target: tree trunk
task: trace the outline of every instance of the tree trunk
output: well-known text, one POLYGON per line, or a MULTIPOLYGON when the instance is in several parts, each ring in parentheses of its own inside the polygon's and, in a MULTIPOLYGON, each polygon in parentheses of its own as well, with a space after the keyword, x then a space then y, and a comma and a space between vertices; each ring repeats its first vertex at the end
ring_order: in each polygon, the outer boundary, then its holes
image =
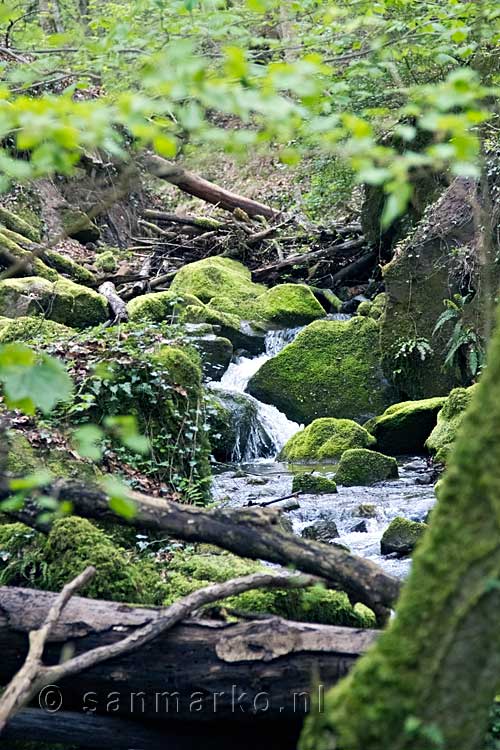
POLYGON ((266 205, 226 190, 181 167, 158 156, 149 156, 144 159, 144 167, 154 175, 175 185, 182 191, 227 210, 232 211, 237 208, 241 209, 251 216, 259 215, 268 218, 278 217, 279 212, 266 205))
MULTIPOLYGON (((97 712, 158 721, 220 722, 233 719, 266 722, 277 719, 284 727, 294 716, 301 721, 310 702, 313 681, 333 683, 346 674, 356 659, 378 636, 377 632, 337 627, 289 622, 275 616, 254 621, 229 624, 211 620, 189 620, 145 644, 137 650, 107 661, 60 681, 61 710, 97 712)), ((64 646, 74 649, 77 654, 115 642, 159 616, 156 609, 136 608, 118 603, 74 597, 68 603, 53 630, 45 656, 45 664, 58 663, 64 646)), ((27 633, 41 625, 56 594, 12 587, 2 587, 0 591, 0 650, 3 655, 0 665, 0 684, 4 685, 20 667, 27 653, 27 633)), ((317 686, 313 695, 321 694, 317 686)))
POLYGON ((310 717, 301 740, 301 750, 335 748, 339 750, 423 750, 478 750, 482 747, 490 707, 498 687, 500 671, 500 630, 498 622, 500 607, 500 402, 500 328, 499 324, 490 348, 488 364, 462 425, 432 516, 431 524, 414 556, 412 570, 401 595, 396 617, 370 653, 358 663, 349 678, 327 695, 325 715, 310 717))

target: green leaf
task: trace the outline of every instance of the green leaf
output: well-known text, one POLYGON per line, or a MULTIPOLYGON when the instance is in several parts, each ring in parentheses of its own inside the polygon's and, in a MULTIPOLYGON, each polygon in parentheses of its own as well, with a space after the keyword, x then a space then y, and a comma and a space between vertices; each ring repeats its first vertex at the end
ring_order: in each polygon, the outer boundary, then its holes
POLYGON ((94 461, 99 461, 102 456, 102 449, 101 445, 104 435, 103 431, 96 425, 92 424, 86 424, 73 431, 73 439, 76 444, 78 453, 83 457, 88 458, 94 461))
POLYGON ((102 486, 109 496, 109 506, 112 511, 121 516, 127 520, 133 519, 137 513, 136 505, 129 495, 130 489, 123 483, 115 477, 107 477, 102 481, 102 486))
POLYGON ((7 405, 11 408, 17 408, 29 414, 33 414, 36 408, 47 414, 52 410, 57 403, 68 399, 72 391, 72 382, 63 363, 47 354, 36 355, 33 350, 23 344, 7 344, 0 348, 0 381, 3 385, 7 405))

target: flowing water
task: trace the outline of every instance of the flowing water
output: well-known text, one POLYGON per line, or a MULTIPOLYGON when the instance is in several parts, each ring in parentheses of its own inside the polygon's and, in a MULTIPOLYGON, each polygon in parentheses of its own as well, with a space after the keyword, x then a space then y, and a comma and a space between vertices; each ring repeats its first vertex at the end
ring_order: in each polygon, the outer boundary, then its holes
MULTIPOLYGON (((299 507, 286 512, 296 533, 318 521, 334 521, 339 533, 338 542, 348 546, 352 552, 372 560, 394 575, 403 576, 408 572, 410 560, 380 555, 380 540, 383 532, 394 518, 398 516, 420 521, 424 520, 435 501, 432 469, 424 457, 404 457, 399 460, 399 479, 382 482, 370 487, 338 487, 338 493, 322 495, 301 495, 298 499, 299 507)), ((213 483, 213 497, 221 503, 236 506, 264 503, 290 494, 294 471, 314 470, 332 478, 336 470, 334 465, 306 465, 294 466, 280 462, 276 458, 286 441, 302 427, 291 421, 275 407, 261 402, 244 392, 250 379, 262 365, 295 339, 301 328, 270 331, 266 337, 265 353, 252 358, 240 357, 230 365, 219 383, 212 383, 211 387, 249 400, 255 408, 255 417, 250 436, 242 453, 238 438, 233 453, 234 466, 215 475, 213 483)), ((351 316, 328 316, 340 320, 347 320, 351 316)))

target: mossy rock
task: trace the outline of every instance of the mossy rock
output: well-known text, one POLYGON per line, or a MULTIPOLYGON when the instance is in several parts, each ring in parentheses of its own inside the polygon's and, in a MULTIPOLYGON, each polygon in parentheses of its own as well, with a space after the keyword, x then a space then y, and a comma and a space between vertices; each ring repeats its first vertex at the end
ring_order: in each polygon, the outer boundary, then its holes
POLYGON ((19 342, 47 342, 56 341, 76 333, 73 329, 53 321, 35 317, 23 316, 15 319, 6 318, 0 321, 0 343, 19 342))
POLYGON ((14 212, 0 205, 0 222, 8 229, 21 235, 33 242, 40 242, 41 236, 40 227, 34 224, 40 221, 37 215, 28 210, 23 210, 23 206, 19 202, 18 211, 14 212), (26 214, 26 218, 20 215, 21 211, 26 214))
POLYGON ((189 334, 189 342, 200 354, 202 368, 204 376, 210 380, 216 381, 220 380, 230 363, 233 355, 233 346, 231 341, 227 338, 210 333, 200 335, 194 334, 189 334))
MULTIPOLYGON (((293 620, 359 627, 375 627, 374 612, 360 604, 352 605, 345 593, 324 589, 318 586, 302 591, 261 590, 249 591, 220 602, 223 606, 242 613, 255 614, 274 614, 293 620)), ((225 552, 204 554, 184 552, 175 553, 169 564, 167 578, 168 594, 164 604, 169 604, 183 596, 211 583, 225 581, 233 578, 267 570, 261 563, 246 560, 225 552)))
POLYGON ((242 351, 253 355, 262 353, 265 349, 265 330, 255 325, 245 324, 235 315, 222 312, 201 303, 191 305, 187 305, 180 315, 180 321, 188 325, 197 324, 207 324, 213 326, 225 338, 230 340, 235 350, 242 351))
POLYGON ((76 458, 73 453, 66 450, 57 448, 45 449, 34 448, 23 434, 19 430, 10 429, 7 434, 9 447, 7 462, 7 468, 10 474, 20 477, 45 469, 49 470, 55 478, 74 478, 84 480, 93 480, 99 476, 99 471, 94 464, 76 458))
POLYGON ((232 259, 216 256, 191 263, 180 269, 176 275, 170 288, 172 292, 190 294, 207 303, 217 298, 217 303, 213 305, 218 311, 237 314, 239 318, 251 320, 255 318, 255 300, 267 290, 263 285, 252 282, 250 271, 242 264, 232 259))
POLYGON ((326 311, 317 300, 309 287, 297 284, 282 284, 268 290, 258 298, 257 303, 258 313, 267 321, 274 324, 289 327, 305 325, 326 315, 326 311))
POLYGON ((112 250, 107 250, 99 254, 98 254, 94 262, 95 267, 102 272, 111 273, 115 272, 117 267, 117 263, 115 254, 112 250))
POLYGON ((74 281, 85 285, 93 283, 95 279, 94 274, 72 259, 53 250, 48 249, 44 251, 44 257, 57 272, 68 276, 74 281))
POLYGON ((0 585, 34 586, 39 579, 43 566, 43 548, 45 544, 45 539, 44 535, 21 523, 4 523, 0 525, 0 585))
POLYGON ((166 588, 162 580, 158 566, 149 560, 134 560, 125 549, 115 546, 108 536, 86 519, 70 517, 57 520, 52 527, 43 552, 46 569, 44 575, 44 587, 56 591, 60 589, 88 566, 93 565, 96 569, 97 573, 82 593, 86 596, 132 603, 151 604, 160 604, 165 595, 166 588))
POLYGON ((171 292, 194 295, 211 309, 232 316, 238 320, 259 321, 287 327, 303 325, 326 315, 325 310, 315 297, 310 288, 302 284, 282 284, 270 289, 252 281, 250 271, 241 263, 234 260, 217 256, 192 263, 185 266, 177 273, 171 286, 171 292))
POLYGON ((424 532, 427 528, 427 524, 413 521, 400 517, 396 517, 391 523, 384 533, 381 539, 381 551, 382 555, 395 554, 401 557, 409 555, 415 548, 424 532))
POLYGON ((315 420, 302 430, 298 432, 286 443, 281 452, 280 457, 292 461, 318 461, 340 458, 343 452, 349 448, 362 447, 367 448, 375 445, 375 438, 363 427, 351 420, 324 417, 315 420))
POLYGON ((97 242, 100 237, 100 231, 96 224, 89 218, 87 214, 80 210, 69 207, 63 207, 60 212, 60 216, 63 229, 68 236, 83 244, 91 242, 97 242))
POLYGON ((193 295, 178 293, 169 291, 141 295, 133 299, 127 303, 127 311, 131 322, 162 322, 166 321, 172 323, 177 321, 182 311, 189 305, 201 305, 202 303, 193 295))
POLYGON ((389 402, 390 396, 380 368, 379 335, 378 323, 370 319, 355 317, 348 321, 317 321, 310 324, 299 333, 295 340, 262 366, 250 380, 247 390, 258 399, 274 405, 294 421, 308 423, 319 417, 332 416, 351 419, 362 422, 385 409, 389 402))
POLYGON ((458 433, 459 428, 477 385, 473 385, 468 388, 457 388, 452 390, 449 396, 445 401, 443 407, 437 416, 437 423, 427 439, 425 445, 437 462, 446 463, 451 449, 458 433))
POLYGON ((382 452, 391 455, 401 455, 425 452, 425 443, 436 424, 438 414, 446 401, 446 397, 436 397, 422 400, 404 402, 390 406, 382 415, 371 420, 364 425, 376 439, 378 449, 382 452))
POLYGON ((99 325, 108 319, 108 305, 105 297, 90 289, 66 279, 61 279, 53 283, 47 280, 36 277, 26 277, 0 281, 0 314, 13 318, 41 314, 50 320, 77 328, 99 325))
POLYGON ((292 492, 300 492, 306 494, 332 494, 337 492, 336 482, 333 480, 323 476, 313 475, 309 473, 294 474, 292 485, 292 492))
POLYGON ((361 448, 359 449, 350 449, 344 452, 341 458, 335 478, 337 484, 345 486, 365 486, 389 479, 398 477, 398 468, 397 461, 393 458, 371 450, 361 448))

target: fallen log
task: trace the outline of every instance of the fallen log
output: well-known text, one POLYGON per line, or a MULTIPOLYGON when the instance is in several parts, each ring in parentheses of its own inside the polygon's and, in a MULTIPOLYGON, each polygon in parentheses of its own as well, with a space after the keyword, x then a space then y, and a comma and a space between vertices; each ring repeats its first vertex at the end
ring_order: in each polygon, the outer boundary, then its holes
MULTIPOLYGON (((298 570, 325 578, 330 586, 345 591, 354 602, 362 602, 371 608, 383 622, 399 594, 400 582, 370 561, 356 556, 340 548, 304 539, 280 529, 280 512, 269 508, 215 508, 208 510, 130 491, 129 496, 137 506, 134 518, 128 521, 120 517, 120 522, 128 523, 143 529, 159 530, 188 541, 211 543, 245 557, 265 560, 287 566, 294 565, 298 570)), ((75 513, 80 516, 100 520, 113 518, 116 522, 117 516, 109 509, 108 498, 100 488, 72 481, 55 482, 51 489, 55 496, 71 502, 75 513)), ((25 503, 23 510, 10 512, 17 518, 31 525, 37 525, 39 513, 38 505, 25 503)))
POLYGON ((143 209, 143 216, 146 218, 189 226, 207 230, 208 229, 212 230, 217 229, 227 228, 227 225, 222 222, 212 218, 206 217, 199 217, 192 215, 183 215, 152 209, 143 209))
POLYGON ((273 218, 278 216, 279 212, 269 206, 224 189, 187 170, 180 166, 155 155, 150 155, 143 159, 144 166, 150 173, 175 185, 182 191, 199 198, 207 202, 218 206, 231 212, 238 208, 244 211, 250 216, 262 216, 266 218, 273 218))
POLYGON ((110 280, 100 285, 98 288, 99 293, 103 295, 107 300, 110 307, 114 315, 113 323, 128 322, 128 315, 127 308, 125 303, 118 294, 114 285, 110 280))
MULTIPOLYGON (((376 641, 378 631, 289 622, 277 617, 230 624, 209 620, 187 620, 133 651, 101 663, 57 682, 52 695, 42 691, 35 703, 50 699, 61 710, 134 717, 142 720, 208 722, 227 720, 269 721, 275 719, 285 723, 294 717, 302 719, 311 707, 311 698, 322 698, 322 688, 335 683, 347 673, 357 658, 376 641)), ((118 603, 74 597, 68 602, 53 629, 45 653, 45 664, 58 664, 63 646, 72 649, 73 655, 118 642, 145 625, 160 618, 160 610, 133 607, 118 603)), ((0 646, 3 656, 0 665, 0 684, 5 684, 19 669, 27 654, 28 632, 41 626, 57 594, 3 586, 0 590, 0 646)))
POLYGON ((355 279, 359 274, 363 274, 373 266, 377 257, 375 253, 371 252, 363 255, 331 276, 330 281, 331 285, 334 286, 339 285, 347 279, 355 279))

